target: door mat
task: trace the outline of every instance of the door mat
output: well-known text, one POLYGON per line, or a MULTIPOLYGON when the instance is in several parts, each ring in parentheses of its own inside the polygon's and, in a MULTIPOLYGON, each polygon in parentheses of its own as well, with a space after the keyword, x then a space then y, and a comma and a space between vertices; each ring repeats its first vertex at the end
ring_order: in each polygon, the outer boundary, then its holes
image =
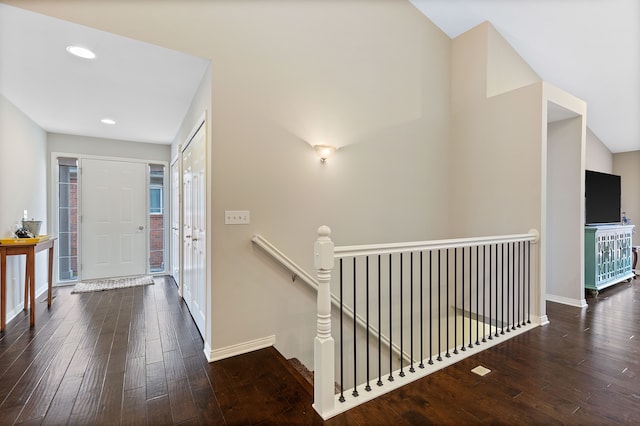
POLYGON ((71 292, 72 294, 77 293, 82 293, 108 290, 122 288, 141 286, 154 284, 153 276, 135 276, 133 277, 122 277, 110 278, 95 280, 90 280, 77 283, 71 292))

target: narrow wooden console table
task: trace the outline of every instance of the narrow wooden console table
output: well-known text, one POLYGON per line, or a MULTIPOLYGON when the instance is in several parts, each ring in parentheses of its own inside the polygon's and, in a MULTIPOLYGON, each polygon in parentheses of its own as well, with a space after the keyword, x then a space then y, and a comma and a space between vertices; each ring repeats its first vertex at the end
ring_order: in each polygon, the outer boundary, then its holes
POLYGON ((55 238, 49 238, 39 241, 36 239, 27 239, 23 242, 18 240, 15 242, 2 244, 0 241, 0 291, 1 295, 0 308, 0 331, 4 331, 6 324, 6 257, 14 255, 26 255, 26 262, 24 307, 25 311, 30 306, 30 325, 32 328, 35 324, 35 285, 36 281, 35 276, 35 254, 48 248, 48 307, 51 307, 52 299, 53 259, 55 238))

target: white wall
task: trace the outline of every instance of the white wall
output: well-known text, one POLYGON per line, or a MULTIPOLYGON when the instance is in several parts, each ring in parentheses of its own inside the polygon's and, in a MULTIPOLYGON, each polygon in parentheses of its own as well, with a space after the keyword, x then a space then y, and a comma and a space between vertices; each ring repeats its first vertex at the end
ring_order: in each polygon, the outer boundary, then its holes
POLYGON ((116 140, 64 134, 50 133, 47 136, 47 148, 48 154, 55 152, 80 154, 96 156, 113 157, 169 162, 170 158, 171 146, 165 145, 116 140))
POLYGON ((606 173, 613 173, 613 155, 609 149, 604 144, 591 130, 587 128, 586 137, 585 169, 606 173))
POLYGON ((613 154, 613 174, 621 175, 622 202, 621 209, 626 212, 627 216, 636 227, 633 237, 633 245, 636 246, 640 245, 640 151, 633 151, 613 154))
MULTIPOLYGON (((449 176, 451 192, 449 198, 451 214, 455 221, 455 231, 458 237, 515 234, 525 233, 532 229, 541 230, 541 190, 543 157, 541 148, 543 115, 542 100, 542 85, 540 79, 492 26, 487 21, 453 39, 452 65, 452 109, 449 176)), ((532 316, 542 320, 547 317, 543 295, 531 300, 532 316)), ((541 245, 534 245, 532 256, 532 281, 538 282, 538 251, 541 245)))
POLYGON ((546 290, 548 299, 577 306, 585 305, 584 298, 583 247, 576 238, 580 236, 584 226, 584 218, 581 214, 581 201, 584 197, 580 190, 584 177, 584 170, 581 159, 582 116, 549 123, 547 129, 547 201, 548 205, 546 243, 547 252, 546 261, 546 290))
POLYGON ((298 283, 291 283, 289 275, 250 243, 253 233, 263 234, 306 270, 313 272, 312 248, 317 227, 324 224, 332 226, 337 244, 440 238, 448 236, 447 185, 447 145, 449 128, 450 40, 408 2, 164 2, 154 5, 152 19, 146 2, 103 2, 73 3, 26 4, 53 15, 211 59, 211 92, 210 151, 212 158, 210 194, 212 206, 209 230, 214 242, 210 249, 214 350, 276 334, 278 347, 285 356, 297 356, 310 366, 312 342, 315 332, 315 294, 298 283), (224 210, 250 209, 252 222, 250 226, 224 226, 224 210), (325 142, 343 147, 327 164, 321 165, 310 145, 325 142))
POLYGON ((179 147, 183 148, 189 142, 188 138, 194 135, 190 134, 195 130, 194 127, 200 124, 199 121, 204 117, 209 126, 212 120, 211 114, 212 102, 211 98, 212 96, 212 77, 211 64, 205 72, 192 101, 189 109, 186 114, 173 142, 171 146, 171 157, 173 161, 179 151, 179 147))
MULTIPOLYGON (((13 224, 19 223, 25 209, 28 210, 29 218, 43 221, 41 233, 45 235, 48 231, 46 204, 46 133, 8 100, 0 94, 0 233, 1 238, 11 237, 9 227, 13 224)), ((22 310, 25 269, 25 256, 12 256, 7 258, 7 321, 22 310)), ((47 289, 47 252, 40 252, 36 257, 36 295, 47 289)))
MULTIPOLYGON (((542 112, 541 91, 534 72, 520 62, 509 68, 518 74, 505 85, 499 77, 491 82, 492 99, 487 100, 487 63, 481 61, 472 69, 452 58, 452 41, 407 1, 294 2, 283 0, 264 2, 156 2, 151 10, 146 1, 113 2, 103 0, 46 2, 23 0, 11 3, 43 13, 211 59, 211 102, 209 142, 211 164, 209 232, 213 241, 209 251, 212 318, 211 346, 214 350, 276 334, 276 346, 287 357, 296 356, 309 366, 315 330, 315 296, 249 242, 254 232, 264 235, 307 271, 313 272, 312 246, 318 225, 330 225, 337 245, 442 238, 465 235, 520 233, 540 225, 542 112), (252 223, 247 226, 224 226, 224 210, 250 209, 252 223), (325 165, 320 164, 310 145, 329 142, 342 148, 325 165)), ((485 32, 485 43, 491 39, 496 49, 489 54, 487 44, 477 53, 503 65, 518 59, 489 27, 485 32)), ((494 73, 505 71, 496 65, 488 68, 494 73)), ((186 120, 182 130, 191 129, 191 119, 186 120)), ((473 59, 473 45, 466 52, 473 59)))
POLYGON ((559 283, 571 273, 571 290, 575 300, 581 301, 582 245, 583 240, 581 216, 583 205, 580 194, 584 192, 583 128, 578 126, 576 135, 572 135, 570 150, 565 157, 572 165, 560 173, 567 172, 572 178, 564 185, 554 186, 551 191, 561 202, 548 201, 548 182, 555 183, 556 162, 561 162, 555 151, 547 152, 547 101, 554 98, 558 104, 582 117, 587 113, 583 102, 541 81, 489 23, 483 23, 459 36, 453 42, 451 148, 450 178, 452 191, 448 201, 460 236, 523 233, 533 228, 541 232, 541 240, 533 259, 539 260, 540 275, 536 276, 538 263, 534 262, 534 283, 539 277, 542 292, 532 305, 532 313, 546 321, 546 282, 559 283), (549 257, 546 250, 553 245, 553 238, 561 238, 563 250, 554 252, 554 261, 571 271, 557 276, 554 268, 546 270, 549 257), (571 210, 560 212, 571 217, 570 226, 565 230, 551 222, 549 227, 548 217, 556 218, 564 202, 570 202, 571 210))
POLYGON ((214 26, 219 32, 214 39, 225 43, 215 47, 212 65, 212 193, 213 349, 276 334, 276 346, 286 357, 295 356, 311 367, 312 341, 315 331, 315 294, 298 281, 292 284, 290 275, 249 242, 254 233, 262 234, 307 271, 313 273, 313 245, 318 225, 330 225, 337 245, 447 237, 448 223, 446 177, 449 97, 449 39, 406 2, 270 2, 264 9, 227 6, 214 26), (224 210, 251 210, 250 226, 224 226, 224 210), (327 143, 342 147, 325 165, 321 164, 310 144, 327 143))
POLYGON ((453 39, 451 148, 449 175, 451 190, 449 200, 457 237, 526 233, 530 228, 540 229, 540 188, 541 92, 538 78, 489 23, 484 23, 453 39), (514 74, 499 85, 496 74, 514 74))
MULTIPOLYGON (((212 101, 212 80, 211 65, 205 72, 183 121, 171 146, 172 160, 179 158, 181 151, 189 142, 196 128, 205 120, 205 136, 208 142, 206 147, 207 165, 207 181, 210 188, 212 165, 211 145, 212 101)), ((212 290, 210 283, 212 282, 212 255, 212 239, 208 238, 206 243, 205 254, 207 260, 206 273, 205 305, 203 310, 206 318, 212 318, 212 302, 211 298, 212 290)), ((212 322, 205 322, 202 332, 205 343, 205 352, 211 352, 211 345, 213 340, 212 331, 212 322)), ((207 223, 211 223, 212 207, 213 198, 209 189, 206 204, 207 223)), ((178 238, 182 238, 182 233, 180 229, 178 238)), ((182 283, 177 282, 181 289, 182 283)), ((172 196, 179 196, 179 194, 172 194, 172 196)))
POLYGON ((540 260, 541 285, 544 290, 542 304, 547 299, 578 306, 584 306, 584 256, 579 254, 584 252, 584 180, 587 106, 584 101, 544 81, 542 85, 543 131, 541 145, 543 157, 542 170, 542 188, 543 192, 541 205, 542 219, 542 230, 540 260), (562 124, 554 125, 553 120, 559 108, 567 118, 562 124), (552 294, 560 288, 569 293, 570 297, 552 294), (568 274, 572 277, 580 273, 580 278, 565 281, 568 274), (559 252, 554 244, 560 244, 563 250, 559 252), (554 198, 565 198, 554 203, 554 198))

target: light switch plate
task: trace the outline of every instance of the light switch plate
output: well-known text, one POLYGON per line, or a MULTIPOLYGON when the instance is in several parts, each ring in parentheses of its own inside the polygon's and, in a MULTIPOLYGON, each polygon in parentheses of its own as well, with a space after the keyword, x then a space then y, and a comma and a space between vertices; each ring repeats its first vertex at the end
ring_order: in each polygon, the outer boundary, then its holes
POLYGON ((250 211, 225 211, 225 224, 229 225, 250 224, 250 211))

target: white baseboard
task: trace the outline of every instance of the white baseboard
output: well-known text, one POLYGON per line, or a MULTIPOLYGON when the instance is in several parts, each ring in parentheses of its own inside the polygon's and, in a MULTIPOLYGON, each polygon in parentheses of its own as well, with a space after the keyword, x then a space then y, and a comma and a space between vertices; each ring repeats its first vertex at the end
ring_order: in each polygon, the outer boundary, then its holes
POLYGON ((234 356, 243 354, 275 345, 276 337, 273 335, 262 338, 214 350, 205 345, 205 355, 209 362, 213 362, 234 356))
POLYGON ((538 318, 538 324, 540 324, 542 326, 549 324, 549 320, 547 315, 546 314, 538 318))
MULTIPOLYGON (((23 312, 24 302, 23 297, 23 293, 21 293, 21 299, 19 304, 6 312, 6 323, 8 323, 12 320, 17 317, 19 313, 23 312)), ((49 285, 45 285, 35 289, 37 290, 35 291, 36 297, 36 303, 38 303, 38 299, 41 295, 46 294, 49 285)), ((24 288, 21 288, 20 291, 24 291, 24 288)), ((4 301, 1 302, 4 303, 4 301)))
POLYGON ((21 303, 16 307, 15 307, 7 312, 6 315, 6 323, 8 323, 17 317, 20 312, 23 312, 23 304, 21 303))
POLYGON ((586 299, 575 299, 569 298, 562 296, 547 294, 546 296, 546 300, 563 304, 577 307, 582 308, 587 307, 586 299))
POLYGON ((204 350, 203 350, 208 362, 213 362, 213 359, 211 358, 212 354, 212 352, 208 342, 205 341, 204 344, 204 350))

